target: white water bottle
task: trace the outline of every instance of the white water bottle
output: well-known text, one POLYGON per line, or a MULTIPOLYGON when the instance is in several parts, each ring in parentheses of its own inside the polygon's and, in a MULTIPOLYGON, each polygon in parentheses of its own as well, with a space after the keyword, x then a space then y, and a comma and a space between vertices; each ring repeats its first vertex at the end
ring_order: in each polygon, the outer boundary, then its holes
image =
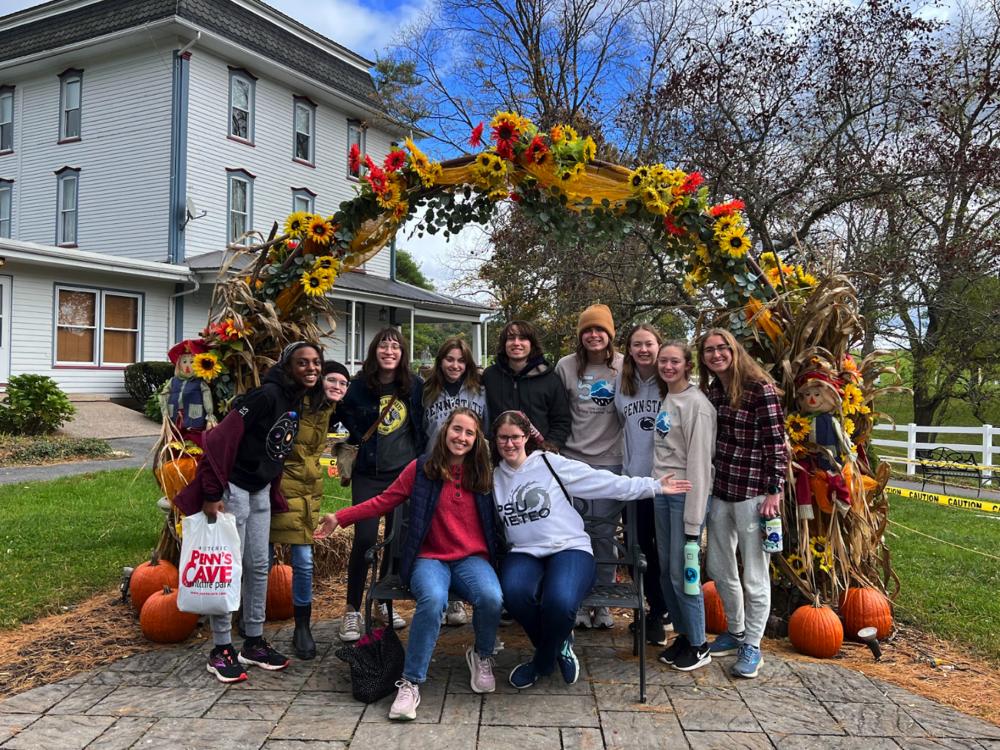
POLYGON ((684 556, 684 593, 688 595, 697 595, 701 590, 699 557, 700 547, 698 541, 687 541, 683 548, 684 556))

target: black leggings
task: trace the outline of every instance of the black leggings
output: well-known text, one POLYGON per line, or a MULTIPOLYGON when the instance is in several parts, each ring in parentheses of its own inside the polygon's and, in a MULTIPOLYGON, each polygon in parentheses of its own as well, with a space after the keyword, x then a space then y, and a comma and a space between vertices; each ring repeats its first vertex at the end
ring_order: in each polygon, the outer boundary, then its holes
MULTIPOLYGON (((354 536, 348 564, 347 577, 347 605, 360 612, 366 585, 367 564, 364 553, 378 541, 379 517, 359 521, 354 524, 354 536)), ((373 476, 354 474, 351 486, 352 505, 357 505, 385 491, 398 476, 398 472, 388 475, 384 474, 373 476)), ((388 555, 383 555, 380 567, 380 577, 388 574, 390 561, 388 555)), ((387 532, 391 530, 396 509, 385 516, 387 532)))
POLYGON ((653 498, 643 498, 633 502, 625 503, 625 513, 636 513, 637 541, 647 561, 647 568, 643 578, 644 594, 652 614, 661 615, 666 613, 667 609, 661 588, 659 558, 657 545, 655 537, 655 523, 653 498))

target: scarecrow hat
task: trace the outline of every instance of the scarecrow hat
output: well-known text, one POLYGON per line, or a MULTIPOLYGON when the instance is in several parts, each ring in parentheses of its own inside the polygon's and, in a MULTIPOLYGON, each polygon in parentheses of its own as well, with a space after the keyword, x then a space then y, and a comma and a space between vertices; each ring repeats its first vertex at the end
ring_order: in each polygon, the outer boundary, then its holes
POLYGON ((186 339, 176 344, 170 348, 167 354, 168 358, 172 364, 176 365, 180 357, 184 354, 190 354, 195 355, 204 353, 208 351, 207 345, 201 339, 186 339))

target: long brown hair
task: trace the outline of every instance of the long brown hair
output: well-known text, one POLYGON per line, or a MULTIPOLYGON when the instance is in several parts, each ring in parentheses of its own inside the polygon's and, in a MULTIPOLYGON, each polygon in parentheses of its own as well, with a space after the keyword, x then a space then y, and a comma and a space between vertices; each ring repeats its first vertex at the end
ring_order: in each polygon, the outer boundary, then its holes
POLYGON ((720 336, 730 348, 732 359, 730 369, 732 376, 727 391, 731 408, 739 409, 745 388, 755 383, 772 383, 780 395, 782 391, 778 388, 774 380, 753 358, 728 330, 719 328, 712 328, 700 337, 697 344, 699 371, 699 384, 702 391, 708 393, 710 378, 713 374, 704 361, 704 350, 707 339, 712 336, 720 336))
POLYGON ((426 407, 434 403, 448 382, 443 372, 443 360, 452 349, 459 349, 466 367, 462 382, 470 392, 477 394, 481 391, 480 377, 477 364, 474 360, 472 351, 465 339, 457 336, 445 340, 437 352, 432 371, 424 385, 423 402, 426 407))
POLYGON ((491 434, 495 437, 491 446, 492 463, 498 465, 502 459, 496 446, 496 435, 500 427, 506 424, 512 425, 522 431, 526 435, 525 446, 525 451, 528 455, 537 448, 542 448, 543 444, 538 443, 532 436, 533 426, 525 414, 521 411, 509 410, 500 414, 493 422, 491 426, 491 434))
MULTIPOLYGON (((679 349, 682 353, 685 363, 685 367, 688 378, 690 378, 694 366, 691 346, 686 341, 674 339, 663 342, 659 347, 657 353, 657 360, 660 352, 667 347, 674 347, 679 349)), ((668 385, 660 375, 657 367, 656 378, 661 399, 665 397, 668 391, 668 385)))
MULTIPOLYGON (((657 341, 658 349, 663 343, 662 335, 654 325, 646 323, 641 323, 636 325, 631 329, 626 337, 624 344, 621 384, 622 392, 627 396, 635 396, 638 392, 638 388, 635 382, 636 378, 637 366, 631 354, 630 347, 632 338, 637 332, 644 331, 651 333, 657 341)), ((655 370, 655 357, 654 359, 654 372, 655 370)))
POLYGON ((399 342, 401 352, 400 359, 395 370, 394 379, 395 391, 398 397, 408 397, 411 389, 412 379, 407 345, 400 331, 392 327, 387 327, 382 329, 374 336, 369 345, 364 363, 360 372, 356 377, 364 379, 366 384, 371 391, 377 393, 380 387, 380 382, 378 378, 379 367, 377 357, 377 352, 379 344, 387 340, 399 342))
POLYGON ((461 483, 463 488, 469 492, 484 493, 490 492, 492 488, 492 466, 488 445, 478 415, 473 411, 465 407, 457 407, 449 415, 438 433, 430 456, 423 466, 424 473, 429 479, 447 482, 453 480, 449 460, 451 455, 447 447, 447 433, 456 416, 460 415, 470 417, 476 426, 476 437, 472 449, 463 457, 461 483))
POLYGON ((516 333, 528 339, 531 344, 531 349, 528 356, 529 360, 534 357, 544 354, 537 331, 531 323, 521 320, 513 320, 506 324, 501 330, 498 337, 498 345, 496 355, 496 360, 506 364, 509 360, 506 350, 506 342, 511 333, 516 333))
MULTIPOLYGON (((582 331, 577 338, 577 344, 575 352, 575 356, 577 367, 577 374, 578 378, 582 378, 589 363, 588 352, 582 341, 582 331)), ((599 328, 607 334, 610 342, 605 350, 605 366, 614 371, 617 372, 613 366, 615 354, 615 347, 613 338, 610 332, 600 326, 588 326, 588 328, 594 327, 599 328)))

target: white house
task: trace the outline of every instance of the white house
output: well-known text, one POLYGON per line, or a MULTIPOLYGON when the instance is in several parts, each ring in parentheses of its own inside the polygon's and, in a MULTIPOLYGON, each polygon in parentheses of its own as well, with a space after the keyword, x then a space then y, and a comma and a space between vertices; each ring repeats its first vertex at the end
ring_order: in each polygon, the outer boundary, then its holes
MULTIPOLYGON (((333 213, 341 202, 354 196, 358 180, 347 165, 352 142, 379 160, 406 133, 381 110, 370 73, 371 62, 257 0, 56 0, 0 18, 0 384, 12 375, 29 372, 51 375, 67 393, 123 394, 122 368, 137 360, 162 360, 172 342, 195 335, 205 326, 212 285, 226 245, 251 228, 266 232, 294 209, 333 213)), ((405 285, 394 278, 394 253, 388 249, 368 262, 362 271, 341 276, 333 293, 344 314, 329 354, 356 366, 372 333, 386 325, 445 320, 467 322, 480 352, 486 307, 405 285)))

